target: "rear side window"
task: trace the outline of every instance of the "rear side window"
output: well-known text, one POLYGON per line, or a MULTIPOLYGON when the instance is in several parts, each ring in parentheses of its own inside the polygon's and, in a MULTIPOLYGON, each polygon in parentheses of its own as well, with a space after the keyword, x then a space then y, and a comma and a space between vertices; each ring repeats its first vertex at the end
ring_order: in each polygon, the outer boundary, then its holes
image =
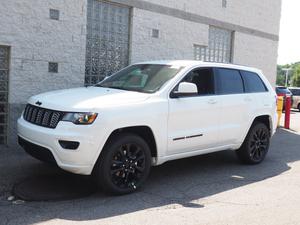
POLYGON ((241 71, 242 76, 244 81, 245 87, 245 92, 248 93, 266 92, 267 90, 267 89, 260 77, 255 73, 246 71, 241 71))
POLYGON ((296 96, 300 96, 300 89, 289 89, 292 93, 292 94, 296 96))
POLYGON ((216 68, 217 82, 218 95, 219 94, 237 94, 244 93, 244 87, 242 78, 239 71, 238 70, 222 68, 216 68))

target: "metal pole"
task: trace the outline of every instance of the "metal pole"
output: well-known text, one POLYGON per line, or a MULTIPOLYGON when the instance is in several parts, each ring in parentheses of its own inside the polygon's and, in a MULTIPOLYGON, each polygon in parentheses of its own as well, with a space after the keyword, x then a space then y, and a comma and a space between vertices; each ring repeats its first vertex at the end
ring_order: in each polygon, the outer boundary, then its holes
POLYGON ((286 95, 285 108, 285 127, 286 129, 290 129, 290 123, 291 107, 291 97, 290 95, 286 95))
POLYGON ((289 86, 288 85, 288 76, 289 70, 286 70, 286 74, 285 87, 289 86))
POLYGON ((282 70, 286 72, 285 75, 286 76, 285 79, 285 87, 289 86, 288 85, 288 81, 289 71, 293 69, 290 68, 283 68, 282 70))

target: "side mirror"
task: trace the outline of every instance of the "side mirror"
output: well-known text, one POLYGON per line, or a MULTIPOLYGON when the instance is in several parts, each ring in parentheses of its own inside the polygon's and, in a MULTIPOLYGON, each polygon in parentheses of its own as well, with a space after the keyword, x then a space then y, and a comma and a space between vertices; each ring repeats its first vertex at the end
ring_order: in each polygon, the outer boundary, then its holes
POLYGON ((197 86, 193 83, 185 82, 181 82, 178 87, 178 91, 173 91, 171 95, 172 98, 185 97, 192 96, 196 96, 198 94, 198 90, 197 86))

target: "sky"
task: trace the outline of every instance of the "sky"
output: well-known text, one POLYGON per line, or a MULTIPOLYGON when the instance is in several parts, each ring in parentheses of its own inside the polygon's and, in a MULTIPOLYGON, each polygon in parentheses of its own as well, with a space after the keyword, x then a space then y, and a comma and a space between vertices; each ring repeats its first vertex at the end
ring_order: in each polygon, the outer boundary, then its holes
POLYGON ((282 0, 282 12, 281 17, 280 34, 279 47, 278 64, 288 64, 300 61, 300 0, 282 0))

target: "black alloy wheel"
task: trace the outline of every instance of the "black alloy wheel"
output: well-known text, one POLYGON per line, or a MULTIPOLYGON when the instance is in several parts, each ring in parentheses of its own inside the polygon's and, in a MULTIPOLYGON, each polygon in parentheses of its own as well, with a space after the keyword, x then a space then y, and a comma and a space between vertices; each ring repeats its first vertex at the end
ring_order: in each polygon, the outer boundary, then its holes
POLYGON ((114 154, 111 163, 110 171, 112 182, 121 189, 125 189, 129 188, 136 189, 136 186, 140 181, 146 168, 146 158, 145 154, 142 150, 142 147, 135 143, 129 143, 120 146, 119 150, 114 154))
POLYGON ((250 147, 249 145, 250 151, 250 157, 251 157, 253 161, 261 161, 262 159, 265 155, 268 149, 269 144, 268 141, 269 137, 269 132, 266 131, 266 129, 262 128, 255 130, 251 136, 249 141, 250 147))
POLYGON ((95 166, 93 174, 96 181, 101 188, 106 192, 118 195, 132 193, 141 187, 149 175, 151 166, 151 152, 145 140, 138 135, 127 133, 126 133, 113 136, 105 146, 95 166))
POLYGON ((256 122, 255 122, 250 129, 244 142, 239 150, 237 150, 237 155, 240 160, 245 163, 250 164, 257 164, 262 162, 265 158, 267 154, 269 148, 270 140, 270 132, 266 125, 262 123, 256 122))

